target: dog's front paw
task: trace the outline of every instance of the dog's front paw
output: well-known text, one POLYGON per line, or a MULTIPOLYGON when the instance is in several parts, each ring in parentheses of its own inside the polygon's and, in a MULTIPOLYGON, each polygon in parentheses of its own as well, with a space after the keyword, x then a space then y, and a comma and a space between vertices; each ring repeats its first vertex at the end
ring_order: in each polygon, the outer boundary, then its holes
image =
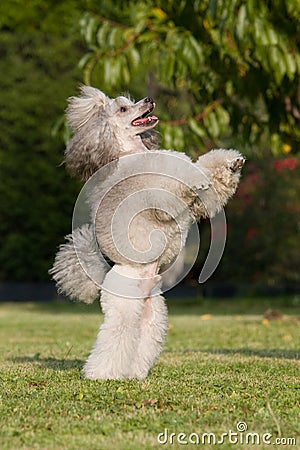
POLYGON ((229 166, 232 171, 235 172, 238 170, 240 170, 243 166, 245 162, 245 158, 244 158, 241 156, 236 158, 231 161, 230 160, 229 166))

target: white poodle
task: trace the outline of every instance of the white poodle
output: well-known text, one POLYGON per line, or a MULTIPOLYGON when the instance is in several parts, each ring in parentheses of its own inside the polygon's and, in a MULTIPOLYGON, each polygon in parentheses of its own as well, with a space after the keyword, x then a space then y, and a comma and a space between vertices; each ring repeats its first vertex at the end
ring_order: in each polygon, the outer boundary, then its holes
POLYGON ((74 136, 66 150, 65 161, 69 171, 87 181, 84 190, 91 216, 78 222, 57 254, 51 273, 57 284, 59 291, 90 304, 101 293, 100 300, 104 317, 95 344, 83 370, 85 377, 91 379, 145 378, 154 362, 162 351, 168 327, 166 305, 159 288, 162 267, 173 262, 181 251, 192 223, 202 217, 213 217, 234 193, 237 187, 244 158, 235 150, 213 150, 202 156, 194 163, 183 153, 159 149, 153 130, 159 119, 151 114, 155 106, 154 101, 148 97, 136 103, 125 97, 111 99, 95 88, 83 86, 80 97, 71 97, 67 113, 68 121, 74 132, 74 136), (111 260, 115 264, 111 270, 102 255, 111 260))

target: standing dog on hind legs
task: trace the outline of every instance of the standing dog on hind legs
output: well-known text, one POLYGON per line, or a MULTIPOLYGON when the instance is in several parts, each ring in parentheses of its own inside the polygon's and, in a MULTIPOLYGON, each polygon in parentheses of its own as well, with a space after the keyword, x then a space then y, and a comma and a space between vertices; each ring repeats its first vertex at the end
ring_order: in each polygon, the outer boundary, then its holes
MULTIPOLYGON (((114 171, 118 159, 124 155, 158 149, 156 135, 151 130, 158 120, 153 116, 148 117, 155 105, 152 99, 148 97, 135 104, 125 97, 110 100, 103 92, 88 86, 82 86, 80 97, 70 97, 67 112, 67 119, 74 133, 65 153, 65 162, 69 172, 85 181, 99 169, 106 166, 105 175, 109 176, 114 171)), ((110 296, 109 291, 102 290, 100 302, 104 316, 104 322, 100 329, 96 344, 83 372, 87 378, 141 378, 147 375, 148 369, 141 370, 141 364, 134 365, 140 348, 145 367, 149 368, 161 351, 167 330, 167 311, 163 296, 157 295, 151 299, 151 309, 147 299, 148 291, 145 298, 125 299, 121 296, 110 296), (151 359, 147 358, 147 353, 142 350, 141 336, 148 331, 151 335, 151 341, 148 346, 151 353, 151 359), (158 318, 153 325, 146 319, 155 314, 158 318), (126 334, 123 329, 122 323, 126 323, 126 334), (92 367, 96 365, 97 371, 92 367)), ((66 237, 66 243, 62 245, 56 257, 54 265, 50 272, 57 283, 58 290, 72 298, 91 304, 98 296, 104 277, 109 290, 109 281, 111 274, 107 278, 108 267, 99 251, 95 238, 93 225, 85 224, 66 237)), ((145 281, 146 292, 148 281, 145 281)))
POLYGON ((82 96, 71 98, 67 115, 75 135, 66 150, 66 164, 70 171, 85 180, 92 176, 86 185, 91 213, 92 226, 87 224, 74 230, 67 243, 62 245, 56 257, 54 265, 50 272, 57 283, 59 290, 74 298, 90 303, 101 293, 100 300, 104 316, 95 345, 84 367, 85 378, 144 378, 162 350, 167 330, 167 311, 164 300, 155 287, 160 281, 159 271, 163 265, 171 263, 181 250, 192 222, 203 217, 213 217, 234 193, 237 187, 244 158, 235 150, 214 150, 202 156, 194 163, 184 154, 172 151, 159 150, 150 131, 159 120, 154 116, 149 116, 155 106, 152 99, 147 98, 135 104, 125 97, 110 99, 99 90, 89 87, 82 87, 82 96), (115 263, 109 273, 98 248, 115 263), (157 230, 156 238, 149 251, 149 239, 157 230))

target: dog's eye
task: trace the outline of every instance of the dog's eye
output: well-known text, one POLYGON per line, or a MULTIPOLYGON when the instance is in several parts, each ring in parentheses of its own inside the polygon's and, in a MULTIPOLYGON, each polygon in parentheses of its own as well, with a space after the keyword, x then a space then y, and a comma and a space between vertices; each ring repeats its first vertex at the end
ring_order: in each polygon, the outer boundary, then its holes
POLYGON ((126 112, 127 110, 127 108, 123 106, 120 108, 120 112, 126 112))

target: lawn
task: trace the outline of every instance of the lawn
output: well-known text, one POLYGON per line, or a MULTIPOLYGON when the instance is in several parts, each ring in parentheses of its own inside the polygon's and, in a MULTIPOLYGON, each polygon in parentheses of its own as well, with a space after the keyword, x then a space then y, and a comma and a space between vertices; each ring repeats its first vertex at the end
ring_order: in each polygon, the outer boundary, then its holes
POLYGON ((170 326, 165 350, 145 381, 91 381, 82 379, 80 371, 94 340, 102 318, 98 305, 88 306, 59 302, 35 304, 29 303, 0 304, 1 387, 0 396, 0 450, 43 449, 94 450, 119 449, 206 448, 235 449, 300 448, 300 339, 299 298, 269 299, 199 300, 197 304, 176 300, 169 300, 170 326), (270 314, 264 319, 263 314, 268 308, 281 310, 282 314, 270 314))

